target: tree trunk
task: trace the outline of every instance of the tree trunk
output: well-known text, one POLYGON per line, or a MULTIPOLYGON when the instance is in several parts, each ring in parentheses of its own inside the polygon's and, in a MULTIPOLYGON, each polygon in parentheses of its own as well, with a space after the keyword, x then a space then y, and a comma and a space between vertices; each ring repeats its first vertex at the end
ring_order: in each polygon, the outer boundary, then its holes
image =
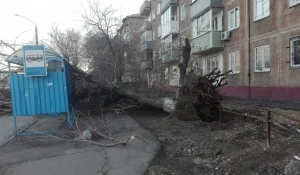
POLYGON ((183 59, 182 64, 181 62, 179 66, 180 70, 180 75, 179 84, 182 85, 184 80, 186 76, 186 71, 190 57, 191 49, 190 43, 188 39, 189 38, 185 38, 185 45, 186 46, 182 47, 182 53, 183 59))
POLYGON ((101 88, 101 90, 108 93, 108 94, 112 92, 120 96, 132 99, 142 104, 147 104, 157 108, 162 109, 166 112, 173 112, 175 107, 175 102, 170 98, 160 98, 156 99, 147 97, 142 94, 135 93, 135 92, 116 87, 113 87, 100 83, 97 78, 95 78, 91 75, 88 74, 79 68, 73 67, 74 71, 81 76, 87 81, 97 85, 101 88))

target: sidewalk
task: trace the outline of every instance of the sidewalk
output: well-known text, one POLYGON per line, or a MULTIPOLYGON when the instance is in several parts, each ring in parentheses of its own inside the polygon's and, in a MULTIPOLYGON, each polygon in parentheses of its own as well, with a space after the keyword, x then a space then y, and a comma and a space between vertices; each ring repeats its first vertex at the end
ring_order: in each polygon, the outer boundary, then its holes
MULTIPOLYGON (((104 147, 96 146, 86 142, 70 141, 56 140, 52 140, 44 136, 30 136, 16 137, 0 148, 0 175, 62 175, 97 175, 101 174, 114 175, 143 175, 147 169, 152 160, 160 149, 160 144, 157 138, 151 132, 140 126, 140 124, 128 116, 120 116, 116 117, 113 117, 109 123, 111 125, 113 137, 121 141, 126 140, 133 135, 135 135, 141 138, 145 141, 136 138, 124 146, 120 145, 112 147, 104 147)), ((36 123, 29 128, 39 129, 42 123, 36 123)), ((100 140, 99 142, 107 143, 107 140, 100 140)))
POLYGON ((253 105, 261 107, 276 108, 280 108, 285 110, 289 110, 300 111, 300 102, 295 102, 277 101, 257 100, 251 99, 238 98, 228 97, 224 97, 224 102, 246 105, 253 105))
MULTIPOLYGON (((14 127, 13 116, 1 116, 0 119, 0 147, 4 144, 10 139, 13 138, 14 134, 14 127)), ((22 117, 18 118, 18 128, 21 129, 30 124, 36 120, 36 118, 32 117, 22 117)))

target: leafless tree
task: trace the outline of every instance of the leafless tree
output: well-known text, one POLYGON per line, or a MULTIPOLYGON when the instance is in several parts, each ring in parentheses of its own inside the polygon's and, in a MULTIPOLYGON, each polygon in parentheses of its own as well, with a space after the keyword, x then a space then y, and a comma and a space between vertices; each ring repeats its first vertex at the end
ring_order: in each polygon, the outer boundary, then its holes
POLYGON ((62 56, 68 60, 74 67, 78 67, 82 62, 82 54, 81 56, 82 48, 83 37, 81 33, 81 32, 74 29, 73 28, 62 31, 56 26, 53 25, 50 32, 49 33, 50 38, 51 38, 50 42, 52 46, 52 48, 62 54, 62 56))
POLYGON ((117 10, 114 9, 110 6, 106 7, 102 7, 98 1, 89 1, 87 9, 85 7, 83 12, 82 18, 84 22, 84 26, 90 31, 90 35, 88 37, 87 35, 86 46, 85 48, 89 48, 87 52, 91 63, 90 67, 93 71, 101 74, 102 78, 106 78, 106 82, 113 83, 113 84, 122 82, 122 74, 124 70, 124 55, 125 43, 123 39, 117 35, 117 31, 120 27, 122 23, 121 17, 116 14, 117 10), (106 74, 112 74, 109 76, 102 74, 105 69, 103 69, 99 73, 100 68, 106 65, 106 69, 111 70, 106 74), (90 50, 94 47, 98 48, 94 51, 90 50), (100 41, 95 44, 95 40, 100 41), (95 54, 97 51, 99 55, 95 54), (113 76, 113 79, 110 77, 113 76), (90 38, 93 36, 94 38, 90 38))
POLYGON ((1 115, 13 112, 12 111, 11 101, 10 98, 10 94, 7 88, 9 84, 8 81, 9 81, 8 74, 8 67, 4 60, 13 52, 16 51, 15 46, 14 44, 7 41, 0 40, 0 115, 1 115))

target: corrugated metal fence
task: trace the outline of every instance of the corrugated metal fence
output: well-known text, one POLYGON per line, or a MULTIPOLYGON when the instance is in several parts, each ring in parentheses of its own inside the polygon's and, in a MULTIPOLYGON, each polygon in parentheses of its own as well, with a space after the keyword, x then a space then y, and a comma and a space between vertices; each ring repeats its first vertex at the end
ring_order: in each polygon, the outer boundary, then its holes
MULTIPOLYGON (((61 112, 68 112, 68 101, 66 79, 66 74, 63 72, 48 72, 48 76, 38 77, 25 77, 24 74, 10 74, 11 86, 12 92, 13 112, 14 116, 36 115, 43 114, 53 114, 61 112)), ((68 83, 70 87, 73 85, 68 83)))

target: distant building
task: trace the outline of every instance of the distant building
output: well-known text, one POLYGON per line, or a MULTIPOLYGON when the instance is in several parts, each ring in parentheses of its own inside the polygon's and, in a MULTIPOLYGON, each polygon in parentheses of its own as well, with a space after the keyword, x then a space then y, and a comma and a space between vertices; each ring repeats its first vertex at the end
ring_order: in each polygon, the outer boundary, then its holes
POLYGON ((146 75, 143 74, 141 67, 141 59, 142 55, 140 49, 141 37, 141 25, 143 24, 145 17, 140 16, 139 14, 134 14, 136 15, 130 15, 125 17, 122 21, 122 25, 120 29, 118 31, 124 42, 124 68, 122 76, 122 82, 137 82, 146 81, 146 75))

